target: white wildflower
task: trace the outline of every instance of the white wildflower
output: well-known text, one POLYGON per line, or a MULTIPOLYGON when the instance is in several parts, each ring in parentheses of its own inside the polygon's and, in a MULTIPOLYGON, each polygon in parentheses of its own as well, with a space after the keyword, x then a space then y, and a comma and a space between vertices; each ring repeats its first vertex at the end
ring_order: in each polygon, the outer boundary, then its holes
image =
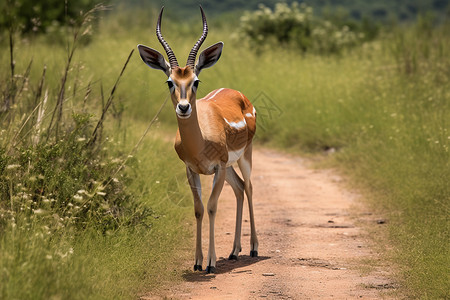
POLYGON ((16 164, 10 164, 12 165, 7 165, 6 169, 9 170, 15 169, 20 167, 20 165, 16 164))
POLYGON ((37 215, 41 215, 46 213, 46 211, 40 208, 33 210, 33 213, 37 215))

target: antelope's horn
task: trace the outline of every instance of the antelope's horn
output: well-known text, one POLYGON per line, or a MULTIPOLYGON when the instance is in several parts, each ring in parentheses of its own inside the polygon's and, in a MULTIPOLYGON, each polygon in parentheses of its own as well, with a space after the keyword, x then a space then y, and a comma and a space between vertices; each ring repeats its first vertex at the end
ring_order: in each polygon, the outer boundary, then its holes
POLYGON ((205 14, 201 6, 200 5, 201 15, 202 13, 203 27, 203 32, 201 36, 194 46, 193 47, 188 57, 186 65, 191 67, 192 71, 194 68, 194 66, 197 54, 198 51, 204 41, 205 40, 208 33, 208 27, 205 14))
POLYGON ((164 39, 161 33, 161 20, 164 8, 164 6, 163 6, 160 11, 157 23, 156 33, 157 37, 164 49, 168 57, 171 69, 172 69, 179 66, 177 60, 173 51, 170 47, 169 45, 164 39))

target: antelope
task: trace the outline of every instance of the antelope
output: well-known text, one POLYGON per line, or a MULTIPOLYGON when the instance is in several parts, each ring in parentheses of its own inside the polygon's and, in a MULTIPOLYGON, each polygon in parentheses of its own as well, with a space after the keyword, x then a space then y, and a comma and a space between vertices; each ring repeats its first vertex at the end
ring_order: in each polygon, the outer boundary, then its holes
POLYGON ((248 200, 251 230, 250 249, 250 257, 258 257, 258 242, 255 226, 252 199, 252 184, 250 178, 252 166, 252 141, 256 128, 256 111, 250 102, 240 91, 224 88, 216 89, 203 98, 197 100, 196 95, 199 83, 198 77, 201 71, 214 65, 222 54, 223 42, 219 42, 203 50, 196 61, 197 53, 206 38, 208 31, 208 27, 204 11, 200 5, 203 24, 203 33, 190 52, 185 67, 180 67, 173 51, 163 37, 161 33, 161 20, 164 8, 162 7, 157 21, 156 34, 167 55, 169 63, 158 50, 139 44, 138 49, 141 57, 145 64, 152 68, 162 70, 168 77, 167 82, 178 123, 178 128, 175 140, 175 149, 180 159, 185 163, 187 177, 194 199, 194 207, 196 222, 196 245, 194 271, 202 271, 203 254, 202 249, 202 223, 204 212, 204 207, 202 201, 200 175, 214 175, 212 191, 207 204, 207 210, 209 218, 209 243, 206 272, 214 273, 216 269, 216 258, 214 236, 214 226, 219 196, 226 180, 234 191, 237 203, 235 234, 232 252, 229 256, 229 260, 236 260, 241 250, 241 233, 244 191, 248 200), (239 166, 243 179, 236 173, 233 167, 234 162, 239 166))

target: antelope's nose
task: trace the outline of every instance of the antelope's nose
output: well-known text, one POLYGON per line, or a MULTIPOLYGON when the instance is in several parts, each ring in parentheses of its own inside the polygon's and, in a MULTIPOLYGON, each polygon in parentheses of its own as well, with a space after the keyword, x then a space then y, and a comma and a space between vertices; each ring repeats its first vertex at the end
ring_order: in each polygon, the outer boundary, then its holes
POLYGON ((178 106, 179 111, 184 114, 187 112, 188 112, 189 108, 190 108, 190 104, 189 103, 185 104, 183 104, 179 103, 178 106))

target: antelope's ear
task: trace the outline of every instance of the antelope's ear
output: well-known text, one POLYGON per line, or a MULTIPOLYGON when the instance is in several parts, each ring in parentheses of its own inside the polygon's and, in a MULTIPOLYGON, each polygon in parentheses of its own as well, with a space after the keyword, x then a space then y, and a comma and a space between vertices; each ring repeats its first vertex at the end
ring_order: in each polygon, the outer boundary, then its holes
POLYGON ((149 66, 152 68, 161 70, 168 76, 170 76, 170 67, 169 63, 165 60, 162 54, 156 50, 140 44, 137 46, 140 54, 141 59, 149 66))
POLYGON ((205 49, 200 55, 197 61, 195 68, 195 72, 197 76, 198 76, 202 69, 210 67, 214 65, 219 59, 221 55, 223 47, 223 42, 219 42, 205 49))

